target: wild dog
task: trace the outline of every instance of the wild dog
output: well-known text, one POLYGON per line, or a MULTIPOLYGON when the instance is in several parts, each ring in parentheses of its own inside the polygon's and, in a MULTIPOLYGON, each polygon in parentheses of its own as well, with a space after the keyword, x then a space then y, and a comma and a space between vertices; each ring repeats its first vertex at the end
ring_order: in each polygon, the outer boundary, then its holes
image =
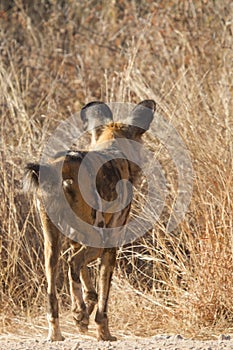
MULTIPOLYGON (((35 192, 44 235, 44 249, 48 304, 47 317, 49 325, 48 340, 53 341, 63 340, 59 324, 58 300, 56 294, 56 280, 58 261, 60 255, 62 234, 56 224, 51 219, 44 204, 44 197, 49 201, 52 196, 50 205, 55 208, 54 212, 59 211, 59 217, 66 215, 63 211, 63 204, 60 197, 56 197, 56 191, 61 189, 73 212, 91 227, 98 228, 118 228, 117 232, 123 228, 129 218, 131 203, 126 201, 125 207, 117 212, 112 211, 104 212, 94 208, 85 201, 80 190, 78 175, 83 159, 88 155, 94 155, 93 159, 97 161, 113 150, 117 149, 117 140, 122 139, 132 140, 141 143, 144 132, 148 130, 152 120, 155 109, 155 101, 146 99, 137 105, 123 123, 114 123, 112 113, 109 107, 102 102, 91 102, 81 109, 81 115, 84 131, 91 130, 91 145, 87 151, 69 151, 64 155, 59 154, 49 164, 26 164, 25 187, 27 191, 34 190, 35 192), (39 179, 42 171, 45 175, 41 185, 39 179), (58 169, 62 169, 61 180, 59 184, 59 173, 58 169)), ((97 241, 89 246, 82 244, 82 235, 90 235, 92 240, 91 232, 80 232, 79 241, 69 238, 71 253, 68 261, 69 267, 69 278, 73 317, 76 324, 81 332, 87 331, 90 315, 97 303, 95 319, 97 326, 97 340, 117 340, 109 331, 107 311, 109 293, 112 276, 116 261, 117 245, 111 244, 112 237, 105 237, 109 242, 105 245, 101 244, 102 236, 97 234, 92 237, 97 241), (100 266, 97 293, 94 287, 90 277, 87 265, 100 257, 100 266)), ((100 169, 96 178, 96 187, 99 193, 97 197, 91 200, 99 201, 98 196, 110 202, 116 198, 116 184, 123 179, 135 183, 139 174, 139 170, 134 163, 121 156, 106 161, 100 169)), ((127 187, 122 187, 123 197, 128 198, 127 187)), ((84 167, 84 173, 86 170, 86 179, 90 170, 84 167)))

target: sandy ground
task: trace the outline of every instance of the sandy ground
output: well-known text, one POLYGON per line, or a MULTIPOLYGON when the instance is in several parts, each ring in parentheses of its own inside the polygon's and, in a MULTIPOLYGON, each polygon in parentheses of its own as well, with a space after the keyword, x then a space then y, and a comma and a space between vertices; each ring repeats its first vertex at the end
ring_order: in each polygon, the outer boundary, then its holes
POLYGON ((28 339, 24 340, 21 336, 17 340, 8 339, 0 340, 0 350, 77 350, 113 350, 117 349, 121 350, 125 349, 130 350, 147 350, 172 349, 176 350, 183 349, 198 350, 196 349, 205 350, 212 350, 216 349, 220 350, 225 349, 233 349, 233 341, 230 336, 222 335, 216 340, 203 341, 199 340, 184 339, 181 335, 167 336, 169 335, 158 335, 148 338, 130 338, 126 340, 121 340, 114 342, 99 342, 81 337, 78 339, 67 339, 62 342, 52 342, 54 343, 39 339, 32 340, 28 339))
POLYGON ((47 336, 48 328, 45 312, 45 310, 36 316, 32 316, 27 318, 22 316, 6 315, 0 319, 0 350, 116 350, 147 350, 172 349, 176 350, 183 349, 198 350, 233 349, 233 338, 232 329, 229 329, 229 334, 217 336, 209 332, 208 334, 214 339, 206 341, 189 339, 180 334, 172 335, 167 335, 164 331, 151 327, 154 317, 154 313, 152 309, 152 318, 149 311, 151 307, 150 302, 147 306, 147 301, 140 296, 135 296, 135 293, 128 291, 127 296, 128 307, 131 311, 131 313, 124 312, 123 302, 126 290, 118 289, 117 285, 113 284, 110 309, 111 321, 110 328, 112 334, 119 339, 115 342, 98 342, 96 339, 96 330, 93 313, 91 317, 88 333, 84 335, 79 335, 73 321, 71 312, 68 310, 61 310, 60 315, 60 321, 62 333, 65 338, 64 342, 49 342, 45 340, 47 336), (144 306, 143 310, 140 306, 144 306))

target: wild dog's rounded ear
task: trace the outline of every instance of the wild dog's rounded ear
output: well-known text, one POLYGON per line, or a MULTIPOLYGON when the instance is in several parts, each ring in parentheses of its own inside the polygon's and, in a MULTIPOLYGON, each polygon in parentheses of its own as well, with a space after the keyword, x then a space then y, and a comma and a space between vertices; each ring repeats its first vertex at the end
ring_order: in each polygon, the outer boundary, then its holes
POLYGON ((81 117, 83 124, 83 128, 85 131, 94 129, 95 128, 99 126, 104 125, 111 122, 113 119, 112 113, 109 107, 104 103, 100 101, 94 101, 87 104, 82 108, 81 113, 81 117))
POLYGON ((141 129, 140 133, 142 134, 143 133, 148 130, 153 119, 155 110, 156 110, 156 104, 154 100, 145 100, 141 102, 132 110, 132 111, 130 115, 127 119, 127 123, 141 129))

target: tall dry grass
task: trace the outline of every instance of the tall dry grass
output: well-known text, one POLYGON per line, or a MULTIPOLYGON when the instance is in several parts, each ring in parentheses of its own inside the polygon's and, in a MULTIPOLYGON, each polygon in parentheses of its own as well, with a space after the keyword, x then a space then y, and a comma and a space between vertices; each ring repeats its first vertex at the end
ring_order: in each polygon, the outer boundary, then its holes
MULTIPOLYGON (((0 80, 1 92, 0 99, 1 115, 0 164, 0 203, 1 223, 0 227, 1 275, 0 302, 3 320, 7 315, 32 314, 44 308, 45 283, 43 265, 43 250, 41 228, 32 203, 22 192, 23 169, 26 162, 38 159, 43 145, 58 123, 80 109, 83 104, 94 99, 101 99, 106 101, 137 102, 145 98, 154 98, 158 104, 159 112, 167 118, 181 135, 189 151, 194 171, 193 196, 185 219, 173 234, 167 234, 161 221, 156 223, 152 233, 148 234, 132 246, 121 249, 115 283, 119 287, 121 278, 126 278, 131 284, 124 298, 133 311, 140 310, 143 327, 153 331, 180 332, 193 336, 217 333, 232 327, 233 311, 232 297, 233 291, 232 230, 233 160, 233 86, 233 9, 231 0, 213 1, 109 1, 33 1, 1 1, 0 16, 0 80), (135 293, 140 295, 140 302, 132 297, 135 293)), ((163 166, 171 189, 177 189, 174 165, 165 147, 150 142, 150 146, 163 166)), ((61 259, 61 272, 59 276, 59 290, 63 295, 64 304, 69 303, 65 262, 61 259)), ((117 294, 112 297, 113 318, 120 324, 117 311, 120 307, 117 294)), ((131 331, 140 334, 135 322, 131 331)))

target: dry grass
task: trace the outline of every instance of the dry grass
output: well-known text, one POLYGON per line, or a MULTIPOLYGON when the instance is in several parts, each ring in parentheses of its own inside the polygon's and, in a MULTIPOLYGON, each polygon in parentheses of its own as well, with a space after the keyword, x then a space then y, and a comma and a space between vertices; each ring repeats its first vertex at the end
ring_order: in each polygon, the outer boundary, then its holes
MULTIPOLYGON (((1 88, 0 105, 1 110, 0 129, 0 198, 0 221, 1 281, 0 300, 3 330, 10 328, 7 320, 23 314, 29 316, 44 312, 45 282, 43 268, 43 251, 41 231, 33 206, 20 190, 25 162, 38 160, 43 144, 58 123, 80 109, 83 104, 94 99, 102 99, 106 101, 137 102, 145 98, 153 98, 157 101, 160 113, 167 118, 181 135, 189 151, 195 174, 192 200, 185 219, 173 235, 166 234, 162 222, 156 224, 153 234, 146 236, 133 246, 124 248, 119 257, 119 269, 115 281, 110 313, 112 321, 123 334, 145 335, 163 331, 182 333, 193 336, 209 336, 231 328, 233 319, 233 258, 232 224, 233 201, 233 102, 233 9, 231 0, 213 1, 109 1, 100 2, 88 0, 84 2, 51 0, 42 2, 17 0, 0 2, 0 84, 1 88), (121 274, 128 279, 133 287, 127 287, 127 293, 118 292, 122 283, 121 274), (126 306, 130 307, 130 317, 124 313, 126 306)), ((173 190, 177 187, 174 165, 162 145, 150 144, 162 165, 173 190)), ((69 303, 65 262, 61 258, 61 273, 59 279, 59 289, 63 296, 64 309, 69 303)))

